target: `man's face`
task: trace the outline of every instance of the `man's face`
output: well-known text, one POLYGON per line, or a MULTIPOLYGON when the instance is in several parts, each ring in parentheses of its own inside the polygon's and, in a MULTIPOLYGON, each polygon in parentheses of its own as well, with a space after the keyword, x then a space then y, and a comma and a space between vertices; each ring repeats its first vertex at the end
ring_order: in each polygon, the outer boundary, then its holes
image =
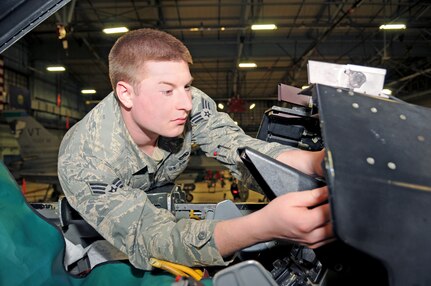
POLYGON ((144 68, 140 75, 143 79, 138 85, 134 87, 134 94, 132 98, 133 104, 131 111, 131 117, 134 124, 150 138, 156 137, 159 135, 166 137, 175 137, 181 135, 190 112, 192 108, 191 87, 192 77, 190 73, 188 64, 183 61, 149 61, 145 63, 144 68))

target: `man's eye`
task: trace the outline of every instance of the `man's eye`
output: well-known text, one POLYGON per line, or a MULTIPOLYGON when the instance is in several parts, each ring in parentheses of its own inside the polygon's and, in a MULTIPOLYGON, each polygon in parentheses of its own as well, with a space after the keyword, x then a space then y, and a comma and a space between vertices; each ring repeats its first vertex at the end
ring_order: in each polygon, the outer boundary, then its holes
POLYGON ((186 92, 187 91, 191 90, 191 85, 186 85, 185 88, 186 92))
POLYGON ((171 95, 173 91, 171 90, 164 90, 160 92, 163 94, 166 95, 171 95))

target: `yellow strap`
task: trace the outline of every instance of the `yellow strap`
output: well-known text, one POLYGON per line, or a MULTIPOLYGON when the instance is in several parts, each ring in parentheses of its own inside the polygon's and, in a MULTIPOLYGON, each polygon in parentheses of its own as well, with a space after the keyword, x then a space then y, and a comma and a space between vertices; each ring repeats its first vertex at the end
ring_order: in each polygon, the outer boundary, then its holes
POLYGON ((155 267, 163 269, 175 275, 179 275, 187 277, 189 276, 193 277, 196 281, 200 281, 201 280, 203 276, 203 272, 199 269, 194 269, 187 266, 167 261, 161 260, 155 258, 151 258, 150 260, 150 264, 155 267), (174 270, 179 273, 183 273, 184 275, 174 273, 174 270))
POLYGON ((192 219, 200 220, 200 217, 196 215, 195 216, 194 210, 190 210, 189 214, 189 218, 192 219))
POLYGON ((188 276, 190 275, 188 275, 183 272, 179 270, 164 264, 165 263, 162 263, 156 259, 152 258, 150 258, 150 265, 152 265, 154 267, 159 268, 168 272, 175 276, 189 277, 188 276))

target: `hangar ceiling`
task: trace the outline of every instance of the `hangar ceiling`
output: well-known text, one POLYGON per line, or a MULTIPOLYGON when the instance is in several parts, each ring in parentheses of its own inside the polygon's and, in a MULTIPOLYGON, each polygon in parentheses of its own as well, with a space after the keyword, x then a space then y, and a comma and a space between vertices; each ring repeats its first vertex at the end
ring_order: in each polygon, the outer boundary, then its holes
POLYGON ((393 91, 394 96, 412 101, 425 102, 431 98, 431 6, 430 1, 410 1, 404 0, 390 1, 360 0, 354 1, 256 0, 151 0, 147 1, 131 0, 127 1, 101 0, 73 0, 61 10, 42 23, 24 38, 31 46, 30 57, 33 63, 60 63, 66 66, 68 73, 79 82, 82 88, 94 88, 98 93, 91 98, 97 100, 104 97, 111 90, 107 73, 107 55, 118 35, 106 35, 101 30, 107 27, 124 26, 133 29, 148 27, 167 31, 182 40, 190 50, 194 59, 191 69, 195 86, 203 90, 218 102, 225 102, 236 95, 248 102, 262 103, 277 99, 277 84, 284 83, 300 87, 307 84, 307 60, 313 60, 343 64, 357 64, 387 69, 385 85, 393 91), (66 26, 68 47, 64 49, 61 42, 57 37, 57 23, 66 26), (388 23, 405 23, 408 29, 388 31, 380 30, 378 26, 388 23), (251 24, 274 23, 279 29, 267 31, 251 31, 251 24), (241 69, 237 66, 240 61, 254 61, 258 67, 251 69, 241 69))

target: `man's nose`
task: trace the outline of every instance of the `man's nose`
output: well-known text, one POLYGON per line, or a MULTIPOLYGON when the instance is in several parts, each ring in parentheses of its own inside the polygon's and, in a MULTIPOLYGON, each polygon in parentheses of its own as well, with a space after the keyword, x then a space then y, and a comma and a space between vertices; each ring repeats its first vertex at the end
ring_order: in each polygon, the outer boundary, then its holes
POLYGON ((186 90, 183 90, 179 99, 179 105, 178 103, 179 109, 183 109, 187 111, 191 111, 192 107, 192 99, 191 92, 186 90))

